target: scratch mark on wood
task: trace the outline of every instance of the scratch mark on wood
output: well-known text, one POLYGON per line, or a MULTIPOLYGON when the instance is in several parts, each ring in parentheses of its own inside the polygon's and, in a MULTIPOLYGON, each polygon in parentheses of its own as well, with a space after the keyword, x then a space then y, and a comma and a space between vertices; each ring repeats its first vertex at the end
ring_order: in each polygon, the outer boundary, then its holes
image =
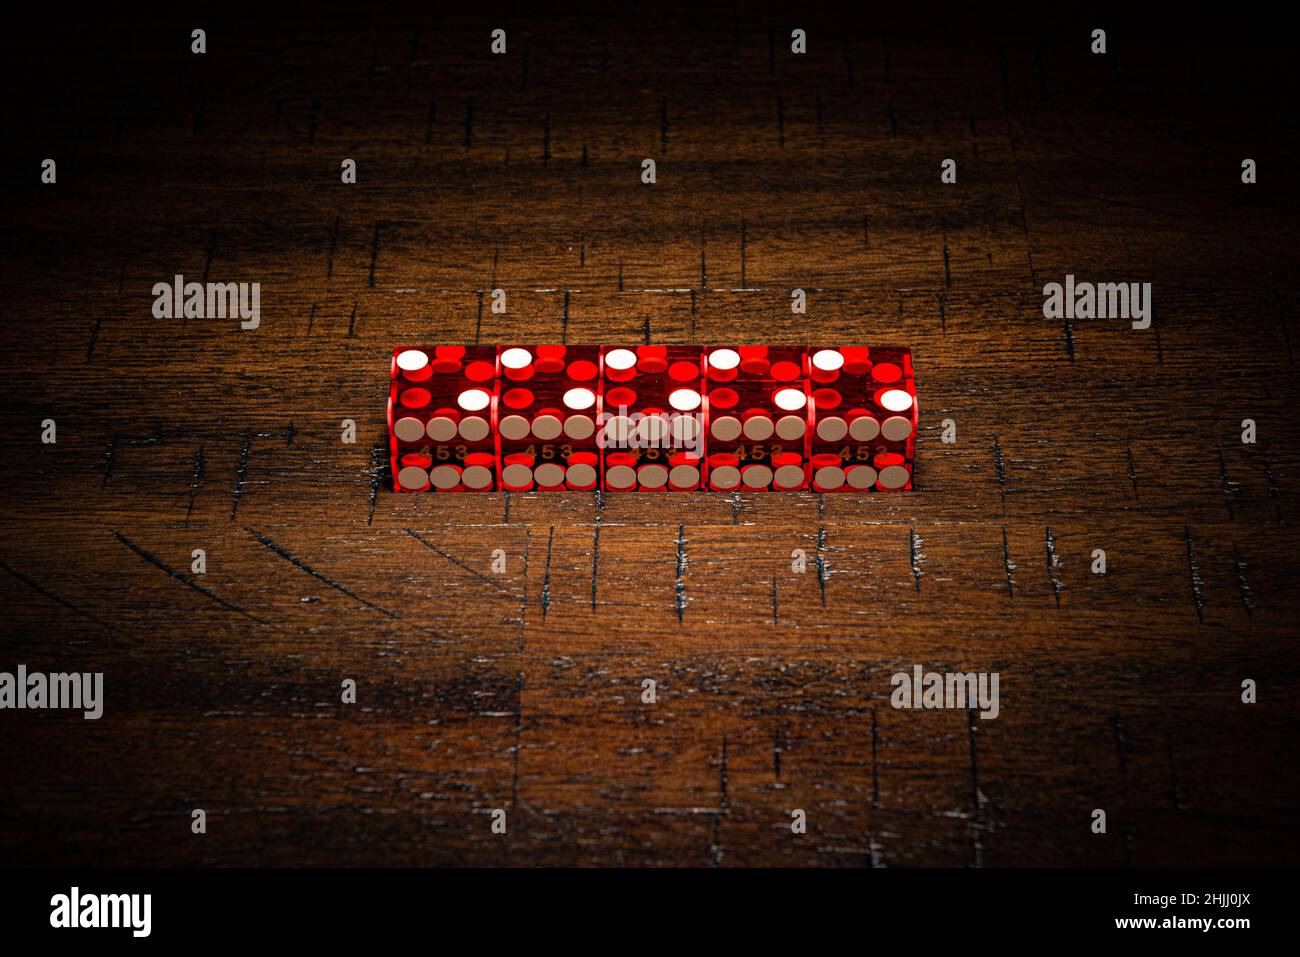
POLYGON ((109 630, 114 630, 114 626, 102 620, 45 588, 34 580, 16 570, 0 559, 0 567, 17 580, 39 594, 82 617, 109 630))
POLYGON ((683 621, 686 603, 684 575, 687 565, 686 542, 684 535, 684 522, 679 527, 677 542, 676 575, 675 585, 676 599, 676 607, 679 623, 683 621))
POLYGON ((387 462, 387 447, 376 444, 371 451, 370 484, 367 525, 372 525, 381 483, 382 474, 387 462))
POLYGON ((713 817, 712 866, 716 868, 721 866, 723 858, 723 850, 720 835, 721 820, 723 815, 727 813, 729 808, 728 785, 728 743, 725 735, 722 742, 719 777, 720 796, 718 812, 713 817))
MULTIPOLYGON (((521 586, 520 603, 520 618, 518 652, 522 654, 525 647, 526 615, 527 601, 527 591, 529 575, 529 560, 531 529, 525 529, 525 537, 523 553, 523 581, 521 586)), ((520 678, 522 691, 522 672, 520 678)))
POLYGON ((251 432, 245 431, 243 438, 239 462, 236 470, 232 501, 231 519, 232 523, 235 519, 247 473, 250 450, 253 436, 251 432))
POLYGON ((1225 461, 1221 449, 1217 453, 1219 467, 1220 487, 1225 500, 1229 521, 1234 521, 1233 496, 1239 486, 1229 480, 1225 461))
POLYGON ((1241 555, 1235 539, 1232 544, 1236 572, 1241 600, 1248 617, 1253 619, 1253 610, 1254 606, 1253 591, 1246 577, 1246 564, 1241 555))
POLYGON ((436 553, 449 562, 471 575, 502 593, 513 596, 512 592, 499 582, 467 565, 441 549, 410 528, 403 528, 404 532, 413 538, 422 545, 436 553))
POLYGON ((1189 526, 1184 527, 1185 536, 1186 554, 1190 579, 1192 588, 1192 595, 1199 623, 1204 623, 1204 608, 1203 585, 1198 565, 1195 559, 1193 545, 1189 526))
POLYGON ((198 584, 188 577, 171 568, 145 549, 131 541, 116 530, 112 533, 119 541, 140 557, 165 573, 172 578, 224 608, 248 618, 260 624, 267 624, 241 607, 217 595, 205 587, 198 584))
POLYGON ((1002 531, 1003 556, 1004 562, 1004 569, 1007 585, 1008 597, 1014 602, 1013 579, 1013 574, 1017 566, 1012 562, 1009 550, 1009 546, 1007 532, 1004 525, 1002 531))
POLYGON ((868 866, 874 869, 878 869, 886 867, 880 854, 881 846, 876 840, 874 830, 868 830, 868 866))
POLYGON ((1005 513, 1007 478, 1004 459, 999 437, 995 434, 993 442, 994 461, 1003 512, 1005 513))
POLYGON ((115 458, 115 452, 118 440, 118 436, 115 431, 110 435, 110 439, 106 453, 104 471, 101 484, 101 487, 106 487, 110 480, 115 458))
POLYGON ((1280 488, 1275 475, 1271 467, 1267 461, 1262 461, 1262 467, 1265 474, 1269 496, 1273 509, 1275 522, 1281 522, 1280 511, 1280 488))
POLYGON ((185 524, 188 528, 194 507, 197 494, 202 482, 204 471, 204 447, 201 443, 198 449, 195 460, 194 467, 189 486, 189 493, 185 524))
POLYGON ((919 594, 921 590, 922 571, 921 566, 925 559, 921 551, 922 539, 915 533, 915 527, 910 527, 909 532, 909 552, 911 568, 914 581, 915 591, 919 594))
POLYGON ((824 557, 825 539, 825 524, 820 524, 818 532, 816 550, 816 563, 821 602, 824 608, 826 604, 826 585, 828 577, 828 566, 824 557))
POLYGON ((522 710, 525 675, 522 671, 517 674, 516 695, 516 703, 512 768, 511 801, 511 813, 513 814, 517 807, 522 728, 522 710))
POLYGON ((359 596, 343 585, 329 577, 317 571, 300 559, 292 554, 268 537, 257 532, 253 528, 245 527, 246 531, 269 550, 292 565, 323 584, 368 608, 394 620, 398 618, 396 614, 359 596))
POLYGON ((594 613, 597 607, 597 596, 599 565, 600 523, 600 514, 598 510, 597 520, 594 526, 593 542, 591 597, 591 608, 594 613))
POLYGON ((549 527, 546 560, 541 596, 541 608, 543 620, 548 612, 551 599, 550 587, 551 581, 551 568, 554 532, 554 525, 549 527))
POLYGON ((1061 566, 1061 561, 1057 553, 1054 536, 1051 526, 1046 526, 1046 558, 1048 578, 1051 584, 1057 608, 1060 608, 1062 585, 1057 575, 1057 571, 1061 566))

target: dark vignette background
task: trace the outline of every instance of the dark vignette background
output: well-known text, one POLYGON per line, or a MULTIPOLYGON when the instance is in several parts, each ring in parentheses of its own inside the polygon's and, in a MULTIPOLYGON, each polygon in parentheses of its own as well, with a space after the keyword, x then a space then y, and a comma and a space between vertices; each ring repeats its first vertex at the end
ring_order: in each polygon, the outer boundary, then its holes
POLYGON ((1205 865, 1295 862, 1295 590, 1296 84, 1288 33, 1264 14, 1078 6, 833 8, 760 4, 338 7, 90 12, 53 4, 2 38, 7 79, 0 273, 5 307, 1 667, 106 672, 106 717, 6 711, 0 719, 0 847, 8 864, 1205 865), (651 501, 581 496, 396 497, 387 491, 382 415, 387 357, 393 343, 497 341, 905 341, 916 350, 923 423, 917 493, 902 497, 702 496, 651 501), (889 709, 888 674, 914 664, 1002 673, 1002 718, 889 709), (150 287, 174 275, 262 283, 263 328, 152 319, 150 287), (1041 319, 1041 286, 1070 272, 1092 281, 1152 281, 1155 326, 1041 319), (487 554, 499 546, 512 556, 504 579, 486 578, 487 554), (509 316, 483 309, 485 290, 508 289, 509 316), (789 289, 810 290, 809 316, 789 316, 789 289), (491 809, 510 811, 509 839, 489 834, 491 809), (337 704, 343 677, 360 682, 358 706, 337 704), (639 703, 643 677, 662 683, 654 710, 639 703), (508 30, 508 56, 488 55, 490 30, 508 30), (1108 549, 1110 574, 1088 574, 1092 548, 1108 549), (788 54, 791 28, 808 30, 808 56, 788 54), (809 552, 809 575, 788 574, 791 548, 809 552), (958 186, 937 182, 944 157, 959 160, 958 186), (809 812, 809 835, 788 834, 793 807, 809 812), (338 183, 341 158, 358 160, 359 184, 338 183), (1108 809, 1108 836, 1088 832, 1092 808, 1108 809), (1258 446, 1237 441, 1242 417, 1259 423, 1258 446), (1239 703, 1242 678, 1260 682, 1260 704, 1239 703), (1106 56, 1087 53, 1093 27, 1108 29, 1106 56), (1240 184, 1241 158, 1259 161, 1259 184, 1240 184), (44 157, 58 159, 57 186, 38 183, 44 157), (208 30, 208 54, 188 53, 194 26, 208 30), (660 163, 656 187, 637 178, 645 156, 660 163), (959 444, 939 444, 942 419, 959 422, 959 444), (42 419, 57 419, 58 445, 39 444, 42 419), (207 809, 209 834, 189 834, 194 807, 207 809), (338 422, 357 420, 358 444, 338 442, 338 422), (208 550, 208 575, 188 573, 196 547, 208 550))

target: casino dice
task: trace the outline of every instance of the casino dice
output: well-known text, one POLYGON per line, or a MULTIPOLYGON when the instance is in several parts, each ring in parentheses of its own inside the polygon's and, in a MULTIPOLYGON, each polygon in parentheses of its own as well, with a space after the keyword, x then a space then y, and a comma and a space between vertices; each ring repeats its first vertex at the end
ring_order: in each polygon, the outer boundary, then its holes
POLYGON ((806 449, 809 419, 807 351, 801 346, 752 346, 706 347, 705 351, 708 488, 716 491, 751 490, 793 491, 807 487, 806 449))
POLYGON ((497 429, 500 439, 502 488, 512 491, 545 490, 592 490, 598 486, 599 449, 596 436, 600 390, 600 346, 522 345, 503 347, 500 354, 500 394, 497 429))
POLYGON ((691 491, 895 491, 911 489, 918 412, 910 350, 903 347, 507 345, 497 346, 439 346, 393 350, 388 417, 392 479, 396 491, 691 491))
POLYGON ((917 421, 916 393, 910 351, 905 348, 844 347, 840 348, 809 348, 813 430, 811 442, 812 489, 821 492, 852 492, 873 489, 884 491, 910 490, 917 421))
POLYGON ((499 461, 495 430, 497 395, 497 346, 437 346, 430 349, 398 349, 393 355, 389 404, 390 448, 395 488, 400 491, 489 491, 496 487, 499 461))
POLYGON ((602 448, 602 487, 607 491, 689 491, 700 487, 703 434, 702 352, 698 346, 607 346, 603 351, 604 390, 599 441, 602 448))

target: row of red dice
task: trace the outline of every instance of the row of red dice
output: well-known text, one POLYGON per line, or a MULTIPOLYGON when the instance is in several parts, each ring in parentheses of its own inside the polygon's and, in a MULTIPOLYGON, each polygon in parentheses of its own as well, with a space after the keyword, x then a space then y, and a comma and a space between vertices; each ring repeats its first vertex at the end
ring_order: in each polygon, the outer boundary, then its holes
POLYGON ((660 490, 895 491, 911 489, 918 410, 910 350, 905 347, 512 345, 506 346, 436 346, 393 350, 388 419, 393 480, 396 491, 660 490))

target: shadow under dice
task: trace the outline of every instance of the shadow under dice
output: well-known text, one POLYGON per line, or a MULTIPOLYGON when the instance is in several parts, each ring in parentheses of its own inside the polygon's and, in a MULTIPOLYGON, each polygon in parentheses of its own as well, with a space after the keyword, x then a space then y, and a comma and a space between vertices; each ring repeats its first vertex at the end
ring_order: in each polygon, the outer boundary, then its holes
POLYGON ((891 491, 910 490, 915 447, 917 405, 910 350, 904 347, 810 348, 810 370, 814 429, 812 439, 812 488, 818 492, 891 491))
POLYGON ((509 491, 548 490, 592 490, 598 483, 599 452, 596 435, 601 390, 599 346, 538 345, 501 347, 500 358, 501 375, 498 426, 502 464, 501 486, 509 491))
POLYGON ((606 347, 602 353, 603 400, 601 405, 599 441, 602 455, 602 487, 608 491, 689 491, 700 487, 702 436, 702 354, 699 347, 687 346, 606 347))
POLYGON ((497 457, 493 422, 498 383, 496 347, 437 346, 429 348, 395 350, 392 366, 389 411, 391 464, 395 491, 425 491, 431 488, 439 492, 490 491, 496 483, 497 457))
POLYGON ((789 491, 806 488, 808 480, 808 441, 811 411, 807 399, 808 375, 806 352, 801 346, 708 347, 705 354, 707 483, 716 492, 740 489, 789 491))

